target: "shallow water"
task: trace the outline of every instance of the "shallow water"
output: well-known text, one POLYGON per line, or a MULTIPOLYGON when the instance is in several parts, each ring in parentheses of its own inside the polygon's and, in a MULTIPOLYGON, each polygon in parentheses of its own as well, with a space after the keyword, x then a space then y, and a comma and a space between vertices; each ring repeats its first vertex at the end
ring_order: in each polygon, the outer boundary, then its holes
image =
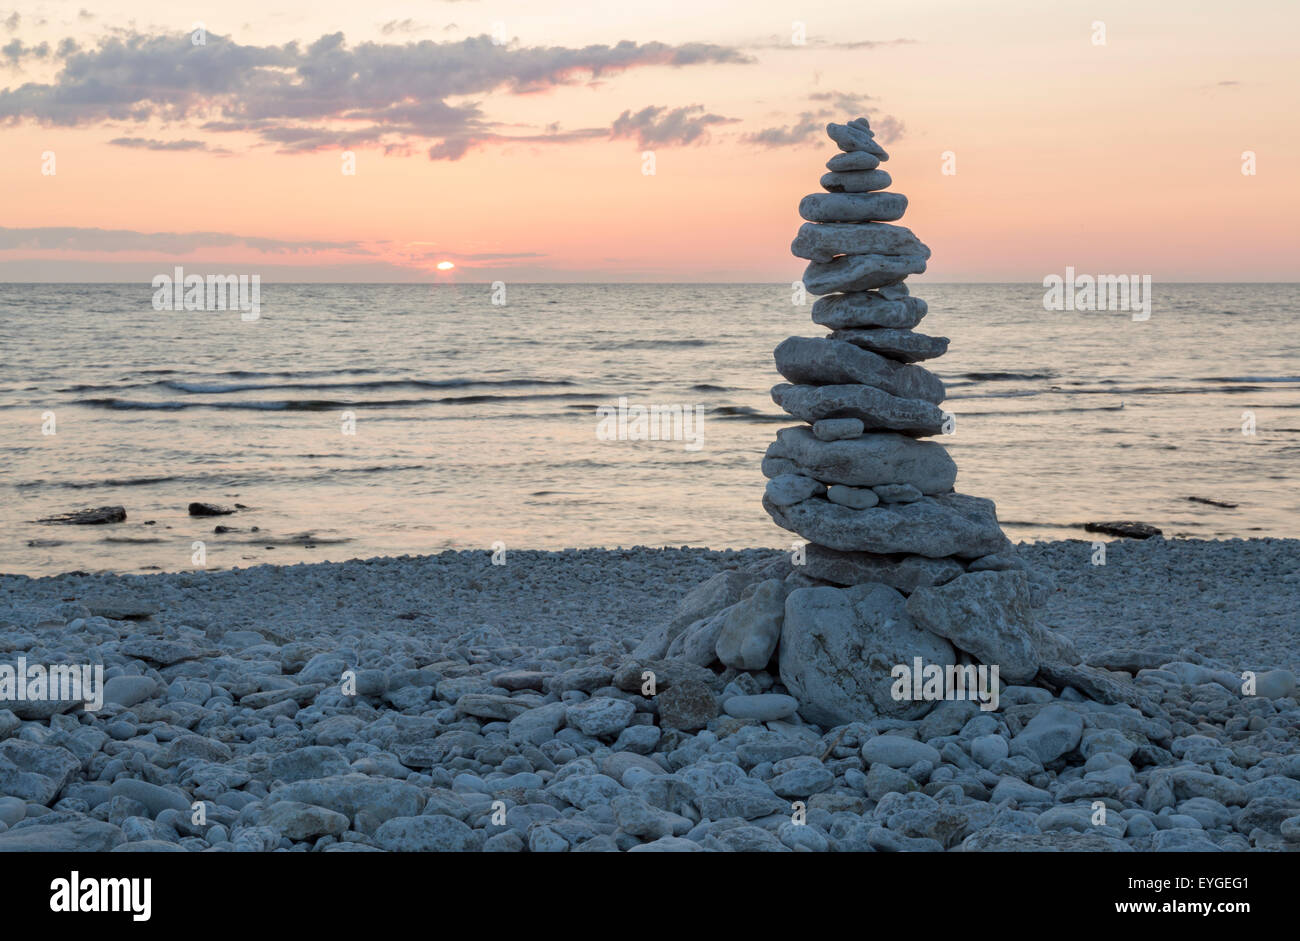
MULTIPOLYGON (((0 299, 0 572, 34 573, 191 569, 197 540, 210 568, 423 553, 452 548, 683 545, 727 547, 788 545, 792 539, 761 510, 760 456, 778 428, 793 422, 770 402, 773 347, 788 334, 820 335, 786 285, 510 285, 505 306, 494 306, 488 285, 264 285, 259 320, 244 322, 236 312, 155 312, 149 285, 5 285, 0 299), (701 442, 599 440, 597 407, 621 398, 633 405, 681 406, 704 413, 701 442), (124 504, 126 523, 95 527, 45 526, 32 521, 70 508, 124 504), (221 520, 190 518, 185 506, 195 500, 249 507, 221 520)), ((941 439, 960 464, 959 490, 993 498, 1012 539, 1083 537, 1083 520, 1128 518, 1154 523, 1171 536, 1300 536, 1300 498, 1291 477, 1300 448, 1300 333, 1294 328, 1298 285, 1155 285, 1151 318, 1137 323, 1126 313, 1045 311, 1038 285, 914 285, 931 309, 919 330, 952 337, 950 352, 932 365, 947 384, 957 432, 941 439), (1189 496, 1239 504, 1231 509, 1190 501, 1189 496)))

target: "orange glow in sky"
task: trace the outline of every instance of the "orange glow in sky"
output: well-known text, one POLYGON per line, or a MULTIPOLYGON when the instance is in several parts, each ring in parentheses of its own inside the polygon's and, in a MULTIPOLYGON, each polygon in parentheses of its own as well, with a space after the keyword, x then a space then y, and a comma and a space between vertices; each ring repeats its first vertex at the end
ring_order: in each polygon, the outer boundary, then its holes
POLYGON ((884 166, 910 204, 904 221, 934 251, 925 278, 941 281, 1034 281, 1063 270, 1149 274, 1162 281, 1294 281, 1300 268, 1300 128, 1294 118, 1300 4, 1268 0, 1238 10, 1207 2, 1088 0, 914 0, 892 6, 834 2, 805 9, 770 0, 613 5, 603 2, 452 4, 286 2, 273 15, 252 0, 223 4, 221 22, 162 0, 134 0, 129 25, 73 7, 55 15, 31 3, 0 23, 0 43, 19 43, 0 84, 5 159, 0 162, 0 281, 142 280, 179 263, 193 270, 256 272, 271 280, 420 281, 452 268, 469 281, 793 281, 803 268, 789 253, 800 197, 815 190, 834 147, 819 128, 866 113, 893 158, 884 166))

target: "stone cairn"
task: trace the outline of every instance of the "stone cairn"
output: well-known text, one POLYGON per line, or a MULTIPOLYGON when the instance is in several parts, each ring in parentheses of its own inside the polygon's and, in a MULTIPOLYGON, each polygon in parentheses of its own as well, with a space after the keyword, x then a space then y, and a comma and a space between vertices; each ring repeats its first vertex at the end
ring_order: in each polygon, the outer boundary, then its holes
POLYGON ((791 252, 809 261, 802 281, 819 299, 812 305, 811 319, 831 332, 821 337, 789 337, 775 349, 776 368, 787 381, 772 388, 773 401, 803 424, 780 430, 761 463, 767 483, 762 505, 777 523, 808 542, 764 571, 724 571, 689 594, 672 620, 633 651, 634 659, 684 660, 755 680, 734 685, 722 708, 738 718, 781 719, 797 711, 804 720, 828 727, 880 718, 914 720, 928 714, 938 698, 955 694, 948 678, 996 665, 1001 684, 1067 687, 1112 702, 1132 695, 1112 688, 1104 673, 1082 666, 1070 643, 1039 624, 1033 613, 1051 588, 1019 558, 999 526, 993 501, 955 492, 956 464, 935 437, 945 431, 944 384, 919 363, 943 355, 950 341, 913 330, 928 312, 926 302, 910 295, 903 279, 924 270, 931 251, 898 221, 907 207, 905 195, 885 191, 892 179, 879 165, 889 156, 876 141, 865 117, 826 128, 840 152, 828 161, 821 192, 804 197, 798 209, 803 219, 791 252), (922 668, 900 699, 895 667, 922 668), (923 688, 924 668, 942 671, 941 685, 923 688), (751 686, 756 696, 733 695, 751 686))

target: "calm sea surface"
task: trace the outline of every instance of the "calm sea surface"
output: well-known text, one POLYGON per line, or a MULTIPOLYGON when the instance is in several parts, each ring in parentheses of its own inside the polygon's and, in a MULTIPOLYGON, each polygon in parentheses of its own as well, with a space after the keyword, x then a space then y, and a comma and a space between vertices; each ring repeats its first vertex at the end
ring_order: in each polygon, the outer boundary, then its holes
MULTIPOLYGON (((195 542, 203 542, 209 568, 436 552, 445 549, 660 545, 731 547, 788 545, 792 539, 761 510, 760 457, 777 429, 793 422, 773 405, 766 391, 778 380, 770 351, 786 335, 821 335, 785 285, 510 285, 505 306, 492 305, 490 286, 262 285, 260 319, 245 323, 237 312, 155 312, 149 285, 0 285, 0 573, 192 569, 195 542), (702 442, 599 440, 597 408, 622 398, 634 405, 703 408, 702 442), (40 525, 33 521, 53 513, 111 503, 126 506, 126 523, 93 527, 40 525), (187 516, 189 501, 245 505, 236 515, 213 520, 187 516)), ((959 464, 958 490, 992 498, 1012 539, 1085 538, 1078 522, 1122 518, 1152 522, 1172 537, 1300 536, 1300 327, 1300 285, 1154 285, 1151 319, 1135 323, 1128 313, 1046 312, 1038 285, 925 285, 912 287, 931 307, 919 330, 952 338, 950 353, 930 365, 946 381, 957 433, 942 439, 959 464), (1191 496, 1238 504, 1231 509, 1190 501, 1191 496)))

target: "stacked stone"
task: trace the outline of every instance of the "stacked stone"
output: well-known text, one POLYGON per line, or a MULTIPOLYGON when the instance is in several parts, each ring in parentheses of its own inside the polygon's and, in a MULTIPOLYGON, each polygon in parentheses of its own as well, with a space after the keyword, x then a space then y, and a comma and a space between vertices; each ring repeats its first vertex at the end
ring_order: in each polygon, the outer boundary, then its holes
POLYGON ((801 200, 802 225, 791 249, 809 262, 803 281, 818 297, 811 316, 829 335, 787 338, 774 351, 777 368, 787 381, 772 389, 775 402, 804 424, 781 429, 761 464, 768 483, 762 504, 777 523, 807 540, 799 552, 752 569, 723 571, 691 592, 669 621, 643 639, 622 669, 628 678, 675 675, 683 662, 732 677, 720 706, 700 683, 673 691, 659 712, 678 728, 702 728, 721 708, 734 719, 770 721, 794 716, 827 728, 876 719, 911 721, 927 715, 939 699, 986 699, 998 668, 997 685, 1067 687, 1105 702, 1129 701, 1105 671, 1084 667, 1069 642, 1038 623, 1033 610, 1050 588, 1020 560, 999 526, 993 501, 955 492, 956 464, 935 437, 944 431, 944 383, 919 363, 945 353, 949 340, 915 331, 927 311, 925 302, 910 295, 903 279, 925 269, 930 250, 897 222, 906 210, 906 197, 883 191, 892 181, 878 165, 889 157, 875 140, 865 118, 827 128, 841 152, 828 161, 822 192, 801 200), (959 674, 978 679, 983 665, 985 687, 954 689, 959 674), (695 703, 693 724, 680 725, 678 700, 695 703), (928 672, 900 689, 896 669, 915 671, 928 672), (944 679, 933 685, 935 667, 944 679))
POLYGON ((876 580, 906 590, 947 580, 965 570, 963 561, 1005 551, 1010 545, 998 525, 991 501, 953 493, 957 467, 942 445, 926 438, 943 432, 945 384, 920 363, 944 354, 950 341, 914 331, 928 310, 924 301, 910 296, 904 278, 924 271, 931 251, 906 227, 888 224, 902 218, 908 202, 903 194, 883 192, 892 180, 878 165, 889 156, 876 141, 864 117, 844 125, 830 124, 827 133, 843 152, 830 159, 821 183, 828 192, 804 197, 799 212, 806 219, 792 245, 792 254, 810 260, 802 278, 809 291, 821 296, 812 307, 812 320, 832 330, 822 338, 790 337, 775 349, 776 368, 788 381, 773 388, 772 397, 785 411, 808 424, 782 430, 768 450, 762 469, 770 479, 763 505, 780 525, 810 540, 806 574, 844 585, 876 580))
POLYGON ((956 464, 935 437, 945 429, 944 383, 920 363, 943 355, 950 341, 914 330, 927 313, 926 302, 910 295, 903 279, 924 271, 931 251, 907 228, 893 224, 905 214, 906 196, 885 191, 892 179, 879 165, 889 159, 864 118, 826 128, 841 152, 828 161, 822 192, 804 197, 798 210, 805 221, 792 245, 793 255, 810 260, 802 281, 818 297, 811 319, 831 332, 821 337, 789 337, 774 350, 777 369, 788 381, 772 388, 773 401, 804 424, 780 430, 762 464, 768 483, 762 505, 778 524, 808 540, 800 575, 805 586, 788 597, 778 653, 781 678, 812 721, 840 723, 876 714, 913 717, 928 710, 925 704, 890 700, 889 668, 921 656, 927 664, 997 664, 1006 683, 1032 681, 1044 659, 1077 661, 1065 645, 1036 623, 1029 606, 1037 587, 998 524, 993 501, 955 492, 956 464))

